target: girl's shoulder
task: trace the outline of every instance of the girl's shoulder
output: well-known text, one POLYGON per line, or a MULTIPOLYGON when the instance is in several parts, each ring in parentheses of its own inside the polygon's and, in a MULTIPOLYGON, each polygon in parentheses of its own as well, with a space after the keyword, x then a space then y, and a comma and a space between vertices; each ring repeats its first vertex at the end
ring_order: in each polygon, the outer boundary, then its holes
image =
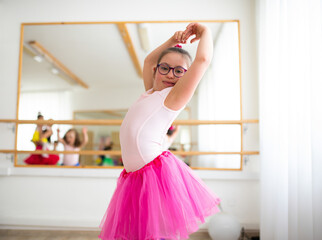
POLYGON ((174 87, 170 87, 166 88, 158 92, 162 99, 165 100, 165 99, 173 88, 174 87))
POLYGON ((159 91, 153 91, 153 88, 150 89, 143 93, 144 96, 149 96, 154 94, 158 94, 162 96, 165 96, 171 91, 173 87, 167 87, 169 88, 165 88, 159 91))
POLYGON ((76 150, 78 147, 72 146, 68 144, 64 144, 65 150, 70 151, 76 150))

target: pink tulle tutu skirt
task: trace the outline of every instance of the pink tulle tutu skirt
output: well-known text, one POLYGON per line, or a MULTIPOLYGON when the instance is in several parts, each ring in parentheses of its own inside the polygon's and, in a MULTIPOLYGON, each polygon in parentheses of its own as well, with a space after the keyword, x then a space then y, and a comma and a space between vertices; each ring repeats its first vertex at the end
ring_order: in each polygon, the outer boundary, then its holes
POLYGON ((221 200, 209 191, 206 185, 200 180, 184 162, 176 158, 172 153, 165 151, 151 162, 146 165, 142 168, 134 172, 127 173, 124 168, 119 178, 116 189, 106 212, 100 224, 101 231, 99 238, 105 240, 109 239, 126 240, 147 240, 170 239, 187 239, 190 234, 198 230, 198 224, 204 222, 206 216, 209 216, 219 211, 217 206, 221 200))

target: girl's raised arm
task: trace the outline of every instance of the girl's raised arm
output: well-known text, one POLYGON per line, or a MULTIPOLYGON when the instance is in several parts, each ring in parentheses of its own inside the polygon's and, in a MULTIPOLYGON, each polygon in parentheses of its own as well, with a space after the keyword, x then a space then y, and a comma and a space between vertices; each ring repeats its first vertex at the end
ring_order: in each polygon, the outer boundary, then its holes
POLYGON ((159 57, 162 52, 167 49, 174 46, 179 43, 186 43, 186 39, 184 41, 182 37, 183 31, 178 31, 169 39, 164 43, 154 50, 146 57, 144 61, 143 72, 143 77, 145 89, 146 91, 152 88, 153 86, 153 76, 156 69, 156 64, 159 57))
POLYGON ((188 70, 185 74, 175 85, 171 91, 168 95, 165 101, 165 105, 169 108, 173 110, 178 110, 187 104, 193 95, 196 89, 206 70, 211 62, 212 57, 213 53, 213 42, 211 32, 209 28, 205 26, 198 23, 190 23, 187 27, 182 36, 182 42, 186 41, 190 36, 195 35, 195 37, 189 42, 193 43, 195 41, 200 40, 198 46, 196 56, 193 62, 188 70))
POLYGON ((52 135, 53 133, 52 128, 51 127, 47 127, 47 131, 40 134, 40 139, 46 138, 46 139, 52 135))
POLYGON ((81 148, 85 146, 87 144, 88 140, 87 128, 84 127, 82 130, 83 136, 83 140, 80 146, 80 148, 81 148))
POLYGON ((58 127, 57 132, 57 138, 58 142, 63 143, 61 144, 66 145, 67 144, 64 139, 60 137, 60 130, 58 127))

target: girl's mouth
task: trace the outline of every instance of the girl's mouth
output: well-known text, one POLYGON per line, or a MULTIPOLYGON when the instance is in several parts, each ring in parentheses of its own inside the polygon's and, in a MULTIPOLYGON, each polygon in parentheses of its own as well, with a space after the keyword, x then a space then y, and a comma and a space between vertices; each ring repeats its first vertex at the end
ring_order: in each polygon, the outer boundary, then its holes
POLYGON ((167 86, 174 86, 175 84, 176 83, 165 81, 162 82, 167 86))

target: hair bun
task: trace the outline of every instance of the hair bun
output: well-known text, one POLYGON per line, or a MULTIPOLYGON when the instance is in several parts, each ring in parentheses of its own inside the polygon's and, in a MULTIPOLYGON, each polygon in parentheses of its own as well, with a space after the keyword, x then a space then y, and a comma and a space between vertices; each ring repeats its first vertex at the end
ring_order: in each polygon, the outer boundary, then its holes
POLYGON ((173 47, 179 48, 182 48, 182 46, 178 44, 173 47))

